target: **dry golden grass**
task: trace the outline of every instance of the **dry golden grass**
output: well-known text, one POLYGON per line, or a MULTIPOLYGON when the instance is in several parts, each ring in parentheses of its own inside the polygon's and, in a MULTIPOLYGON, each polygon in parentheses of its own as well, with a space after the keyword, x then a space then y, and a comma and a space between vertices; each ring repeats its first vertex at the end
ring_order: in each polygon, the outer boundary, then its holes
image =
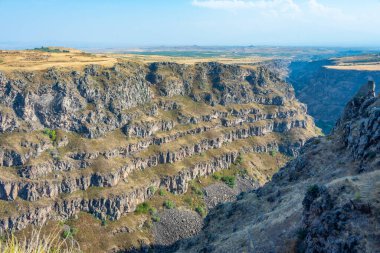
POLYGON ((29 229, 25 229, 24 231, 17 234, 10 234, 0 239, 0 252, 5 253, 78 253, 82 252, 78 243, 72 238, 63 238, 62 235, 63 230, 59 226, 53 225, 55 226, 49 226, 49 233, 45 233, 46 229, 33 227, 29 227, 29 229))
POLYGON ((376 64, 356 65, 347 65, 329 66, 324 66, 329 69, 344 70, 349 70, 366 71, 380 71, 380 62, 376 64))
POLYGON ((329 69, 344 70, 370 71, 380 71, 380 55, 373 54, 371 55, 365 55, 353 56, 337 58, 332 59, 334 60, 336 64, 334 65, 328 66, 324 66, 329 69))
POLYGON ((159 62, 175 62, 181 64, 188 64, 190 65, 198 63, 209 62, 218 62, 226 64, 234 64, 245 65, 265 61, 271 58, 257 57, 245 57, 239 58, 217 57, 204 58, 190 57, 176 57, 170 56, 148 55, 126 54, 119 54, 115 56, 128 60, 146 63, 159 62))
MULTIPOLYGON (((219 62, 227 64, 234 64, 247 65, 268 60, 267 58, 257 57, 231 58, 220 57, 214 58, 179 57, 175 57, 152 55, 121 54, 101 53, 92 54, 73 49, 69 49, 68 52, 44 52, 36 50, 0 50, 0 71, 13 71, 17 70, 28 71, 34 71, 47 69, 53 67, 59 68, 80 69, 87 65, 94 64, 106 67, 112 67, 116 62, 124 61, 144 63, 161 62, 175 62, 181 64, 192 64, 204 62, 219 62)), ((57 48, 61 50, 65 48, 57 48)))

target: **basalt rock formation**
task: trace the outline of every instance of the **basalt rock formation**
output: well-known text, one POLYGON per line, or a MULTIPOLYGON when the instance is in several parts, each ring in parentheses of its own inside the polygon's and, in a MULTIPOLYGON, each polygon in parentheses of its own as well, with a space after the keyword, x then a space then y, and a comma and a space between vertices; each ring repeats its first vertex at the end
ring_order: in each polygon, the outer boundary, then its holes
MULTIPOLYGON (((183 65, 172 63, 158 63, 146 64, 123 62, 111 68, 92 65, 81 70, 52 68, 47 70, 28 72, 15 71, 0 73, 0 232, 23 229, 29 225, 41 225, 50 220, 66 219, 82 212, 87 212, 101 219, 115 220, 135 210, 137 205, 152 197, 155 189, 162 188, 174 194, 181 194, 187 191, 189 181, 230 167, 242 154, 280 152, 287 156, 298 157, 300 149, 308 139, 318 134, 311 117, 306 114, 306 107, 295 99, 293 88, 263 66, 245 67, 215 63, 204 63, 192 65, 183 65)), ((257 185, 264 183, 266 179, 256 178, 257 185)))
POLYGON ((299 156, 274 175, 272 180, 262 187, 251 192, 241 194, 237 201, 220 205, 208 215, 202 232, 196 237, 181 241, 172 247, 171 251, 182 252, 330 252, 379 252, 380 248, 380 200, 380 97, 375 95, 375 87, 372 81, 361 88, 346 106, 331 135, 311 139, 302 148, 299 156))
MULTIPOLYGON (((373 80, 378 83, 380 80, 380 71, 350 70, 342 70, 326 68, 324 66, 335 65, 334 61, 328 60, 318 60, 316 61, 297 61, 293 62, 288 66, 289 72, 288 80, 293 86, 295 90, 297 98, 308 106, 308 113, 315 118, 316 123, 327 135, 333 128, 335 123, 339 118, 343 111, 347 102, 354 96, 356 91, 360 88, 360 85, 368 80, 373 80)), ((377 92, 380 92, 380 87, 377 87, 377 92)))

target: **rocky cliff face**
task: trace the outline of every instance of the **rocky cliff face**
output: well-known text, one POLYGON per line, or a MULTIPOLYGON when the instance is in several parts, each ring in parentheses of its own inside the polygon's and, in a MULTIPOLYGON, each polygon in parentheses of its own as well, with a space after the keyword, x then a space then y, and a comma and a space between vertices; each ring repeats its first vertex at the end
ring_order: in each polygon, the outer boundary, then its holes
MULTIPOLYGON (((316 136, 318 132, 304 105, 295 100, 292 88, 264 66, 248 67, 210 63, 183 65, 172 63, 154 63, 149 65, 126 62, 107 68, 94 65, 86 67, 82 71, 56 68, 41 71, 0 73, 0 232, 22 229, 31 224, 40 225, 51 219, 66 219, 80 212, 88 212, 101 219, 117 220, 123 215, 134 211, 137 205, 151 198, 154 193, 152 189, 161 188, 175 194, 182 194, 187 191, 189 181, 230 167, 243 154, 280 152, 288 156, 297 156, 300 149, 310 137, 316 136)), ((258 184, 263 182, 256 178, 258 184)))
POLYGON ((252 192, 241 194, 236 202, 220 205, 207 216, 202 233, 193 238, 179 242, 170 250, 178 252, 378 252, 380 248, 379 240, 380 196, 380 97, 375 95, 374 83, 370 82, 361 88, 346 106, 331 135, 312 139, 301 149, 301 154, 274 175, 272 181, 252 192))
MULTIPOLYGON (((293 84, 298 99, 303 103, 307 104, 308 108, 309 114, 315 118, 316 123, 325 133, 329 133, 333 128, 335 123, 343 112, 345 105, 355 94, 362 84, 367 82, 367 80, 373 80, 378 83, 380 82, 380 71, 374 71, 338 70, 325 68, 326 65, 334 65, 334 62, 329 60, 317 60, 319 61, 293 62, 289 66, 289 74, 288 81, 293 84)), ((380 87, 378 87, 376 92, 380 92, 380 87)))

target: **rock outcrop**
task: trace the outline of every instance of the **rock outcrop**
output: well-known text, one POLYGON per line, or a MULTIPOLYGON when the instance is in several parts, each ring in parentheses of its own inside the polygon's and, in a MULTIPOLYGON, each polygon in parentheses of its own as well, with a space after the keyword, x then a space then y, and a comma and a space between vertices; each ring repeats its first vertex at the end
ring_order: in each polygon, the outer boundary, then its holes
MULTIPOLYGON (((314 61, 298 61, 292 62, 289 66, 289 76, 287 80, 293 85, 298 99, 307 105, 309 114, 314 117, 318 127, 322 128, 323 132, 327 134, 333 129, 335 123, 343 112, 346 104, 355 94, 360 87, 360 85, 368 80, 373 80, 380 83, 380 71, 348 70, 341 70, 328 68, 324 67, 330 65, 335 65, 334 60, 316 60, 314 61)), ((377 87, 377 92, 380 92, 380 87, 377 87)))
POLYGON ((293 88, 264 66, 245 67, 215 63, 203 63, 192 65, 184 65, 173 63, 157 63, 147 64, 120 62, 110 68, 92 65, 81 70, 52 68, 44 71, 26 72, 14 71, 0 74, 0 233, 11 230, 20 230, 31 224, 41 225, 50 220, 68 219, 82 212, 87 212, 100 219, 117 220, 136 209, 137 205, 150 199, 154 193, 152 189, 162 188, 174 194, 185 194, 190 181, 230 167, 243 155, 277 152, 294 157, 298 156, 300 149, 310 137, 316 136, 318 132, 311 117, 307 116, 306 107, 295 99, 293 88))
POLYGON ((374 83, 370 82, 363 86, 346 107, 343 114, 337 123, 331 135, 312 139, 305 144, 299 157, 290 162, 275 175, 271 181, 259 189, 240 195, 237 201, 218 206, 207 217, 202 232, 193 238, 181 241, 165 250, 179 252, 378 252, 380 248, 379 240, 380 180, 380 97, 374 94, 374 83))

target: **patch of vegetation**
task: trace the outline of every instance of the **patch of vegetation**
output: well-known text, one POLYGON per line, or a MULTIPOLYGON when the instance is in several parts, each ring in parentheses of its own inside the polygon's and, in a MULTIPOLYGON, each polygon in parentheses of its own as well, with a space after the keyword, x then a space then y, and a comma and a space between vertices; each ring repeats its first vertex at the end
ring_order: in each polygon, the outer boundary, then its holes
POLYGON ((0 242, 0 251, 4 253, 51 253, 67 253, 82 252, 77 248, 77 245, 72 244, 71 247, 66 244, 65 241, 60 239, 59 232, 55 232, 49 235, 44 235, 39 231, 33 230, 30 236, 27 238, 24 237, 23 240, 19 240, 15 235, 11 234, 10 236, 4 237, 2 235, 0 242))
POLYGON ((174 209, 175 207, 175 203, 171 200, 165 200, 163 204, 164 207, 168 209, 174 209))
POLYGON ((50 138, 52 142, 56 142, 57 138, 57 134, 56 130, 54 130, 46 128, 47 129, 44 129, 43 133, 48 136, 50 137, 48 138, 50 138))
POLYGON ((243 158, 242 154, 239 154, 239 155, 235 161, 236 166, 237 165, 241 165, 243 162, 244 161, 243 158))
POLYGON ((156 209, 152 207, 149 203, 145 202, 144 203, 138 204, 135 211, 136 214, 147 214, 154 211, 156 209))
POLYGON ((151 219, 150 221, 149 219, 145 221, 143 225, 143 228, 147 229, 151 229, 153 225, 151 219))
POLYGON ((205 217, 207 213, 206 209, 205 208, 201 206, 197 206, 195 209, 195 210, 200 216, 205 217))
POLYGON ((55 48, 45 47, 43 46, 39 48, 35 48, 32 50, 44 52, 55 53, 68 53, 71 51, 67 50, 63 50, 55 48))
POLYGON ((271 150, 270 152, 269 150, 269 154, 273 157, 275 157, 277 153, 275 150, 271 150))
POLYGON ((236 177, 234 176, 223 176, 221 179, 222 181, 230 187, 233 188, 235 186, 236 182, 236 177))
POLYGON ((222 176, 220 174, 216 173, 215 173, 211 176, 216 180, 221 180, 222 176))
POLYGON ((70 227, 70 228, 64 231, 63 230, 62 237, 65 239, 69 238, 73 238, 78 232, 78 229, 76 228, 70 227))
POLYGON ((160 222, 160 216, 157 215, 159 214, 154 214, 156 215, 152 215, 152 221, 155 222, 160 222))
POLYGON ((354 199, 356 200, 360 200, 361 199, 361 195, 359 191, 357 192, 355 192, 354 199))
POLYGON ((106 226, 107 224, 107 220, 106 219, 102 219, 101 224, 101 226, 106 226))
POLYGON ((165 196, 166 195, 166 191, 164 189, 160 188, 158 192, 160 196, 165 196))
POLYGON ((148 189, 148 190, 153 196, 155 194, 157 190, 155 186, 150 186, 148 189))
POLYGON ((248 170, 244 168, 243 168, 239 170, 238 174, 241 176, 247 176, 248 174, 248 170))
POLYGON ((203 192, 201 188, 193 184, 191 187, 192 191, 197 195, 203 196, 204 193, 203 192))

